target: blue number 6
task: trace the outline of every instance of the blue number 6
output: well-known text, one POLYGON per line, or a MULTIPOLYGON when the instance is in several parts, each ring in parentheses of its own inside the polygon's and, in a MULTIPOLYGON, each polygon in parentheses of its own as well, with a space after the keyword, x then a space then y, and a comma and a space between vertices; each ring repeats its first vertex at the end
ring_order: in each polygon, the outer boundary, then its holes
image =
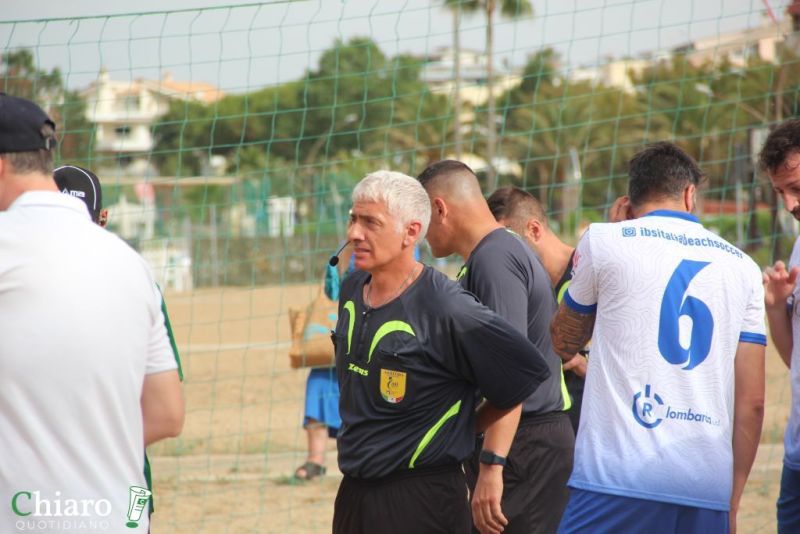
POLYGON ((710 262, 683 260, 673 273, 666 287, 661 304, 658 338, 658 347, 661 354, 669 363, 676 365, 686 364, 683 370, 690 370, 704 361, 709 354, 714 325, 711 313, 707 305, 697 297, 685 296, 690 281, 710 262), (680 335, 679 318, 684 315, 692 319, 691 341, 688 349, 684 349, 680 343, 680 335))

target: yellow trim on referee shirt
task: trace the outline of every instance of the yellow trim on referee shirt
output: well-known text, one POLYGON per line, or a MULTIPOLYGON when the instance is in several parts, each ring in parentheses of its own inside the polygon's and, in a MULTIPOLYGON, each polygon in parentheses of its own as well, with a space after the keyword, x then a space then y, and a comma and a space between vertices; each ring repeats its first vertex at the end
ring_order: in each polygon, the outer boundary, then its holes
MULTIPOLYGON (((560 368, 561 378, 561 390, 562 396, 564 400, 564 404, 563 411, 568 411, 572 406, 572 401, 566 385, 563 367, 563 362, 560 368)), ((561 303, 568 287, 570 285, 570 281, 568 279, 561 287, 557 296, 557 303, 561 303)))

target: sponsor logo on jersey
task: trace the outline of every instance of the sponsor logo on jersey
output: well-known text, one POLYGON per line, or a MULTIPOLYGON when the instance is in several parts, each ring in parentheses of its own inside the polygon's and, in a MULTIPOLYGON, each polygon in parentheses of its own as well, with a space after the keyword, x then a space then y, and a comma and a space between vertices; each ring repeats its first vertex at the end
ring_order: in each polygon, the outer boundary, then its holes
POLYGON ((646 384, 644 390, 634 394, 632 405, 632 414, 637 423, 647 429, 653 429, 664 423, 694 423, 707 424, 713 426, 720 426, 720 420, 700 410, 690 407, 675 407, 665 402, 661 395, 654 392, 650 384, 646 384))
POLYGON ((632 409, 635 420, 642 426, 649 429, 655 428, 661 423, 663 419, 657 415, 655 408, 664 404, 662 398, 656 393, 651 393, 651 387, 648 383, 645 387, 644 395, 641 391, 634 394, 632 409))
POLYGON ((380 391, 384 400, 390 403, 395 404, 399 403, 404 399, 406 390, 406 373, 398 371, 383 369, 382 367, 380 381, 380 391))

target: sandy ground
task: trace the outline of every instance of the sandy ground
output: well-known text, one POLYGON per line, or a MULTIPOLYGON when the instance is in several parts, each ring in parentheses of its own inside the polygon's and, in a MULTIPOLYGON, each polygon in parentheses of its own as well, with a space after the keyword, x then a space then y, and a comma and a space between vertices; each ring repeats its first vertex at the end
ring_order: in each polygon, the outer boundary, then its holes
MULTIPOLYGON (((304 461, 305 435, 301 428, 306 370, 293 370, 288 366, 289 325, 286 311, 289 306, 301 306, 312 299, 319 286, 288 286, 251 289, 227 288, 196 291, 190 294, 167 294, 167 300, 183 362, 188 417, 181 437, 151 446, 156 510, 152 527, 152 533, 330 532, 334 497, 341 476, 336 467, 333 440, 327 460, 328 474, 320 480, 298 485, 289 483, 288 475, 304 461)), ((767 369, 767 409, 762 444, 739 514, 740 532, 775 532, 774 505, 779 485, 782 451, 781 438, 790 403, 789 376, 778 356, 769 349, 767 369)))

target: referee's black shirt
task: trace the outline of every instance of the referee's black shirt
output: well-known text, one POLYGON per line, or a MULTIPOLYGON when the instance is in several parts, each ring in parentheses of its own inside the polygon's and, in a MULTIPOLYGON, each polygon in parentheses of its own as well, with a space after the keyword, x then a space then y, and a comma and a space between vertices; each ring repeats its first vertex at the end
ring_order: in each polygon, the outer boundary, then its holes
POLYGON ((338 436, 339 466, 344 474, 358 478, 375 479, 401 470, 456 463, 468 457, 474 449, 477 390, 497 408, 510 408, 529 396, 551 374, 540 352, 510 324, 481 304, 470 294, 427 265, 418 279, 397 298, 378 308, 367 309, 362 298, 364 285, 371 278, 368 272, 357 271, 346 279, 340 292, 339 317, 335 332, 336 364, 340 387, 340 411, 342 423, 338 436))
POLYGON ((523 414, 541 414, 564 410, 566 406, 562 384, 561 358, 554 352, 550 332, 550 323, 557 310, 557 304, 550 279, 541 262, 517 234, 503 228, 498 228, 485 236, 473 250, 459 275, 459 282, 468 291, 472 293, 484 304, 514 325, 520 333, 524 333, 543 356, 550 371, 550 377, 523 402, 523 414))

